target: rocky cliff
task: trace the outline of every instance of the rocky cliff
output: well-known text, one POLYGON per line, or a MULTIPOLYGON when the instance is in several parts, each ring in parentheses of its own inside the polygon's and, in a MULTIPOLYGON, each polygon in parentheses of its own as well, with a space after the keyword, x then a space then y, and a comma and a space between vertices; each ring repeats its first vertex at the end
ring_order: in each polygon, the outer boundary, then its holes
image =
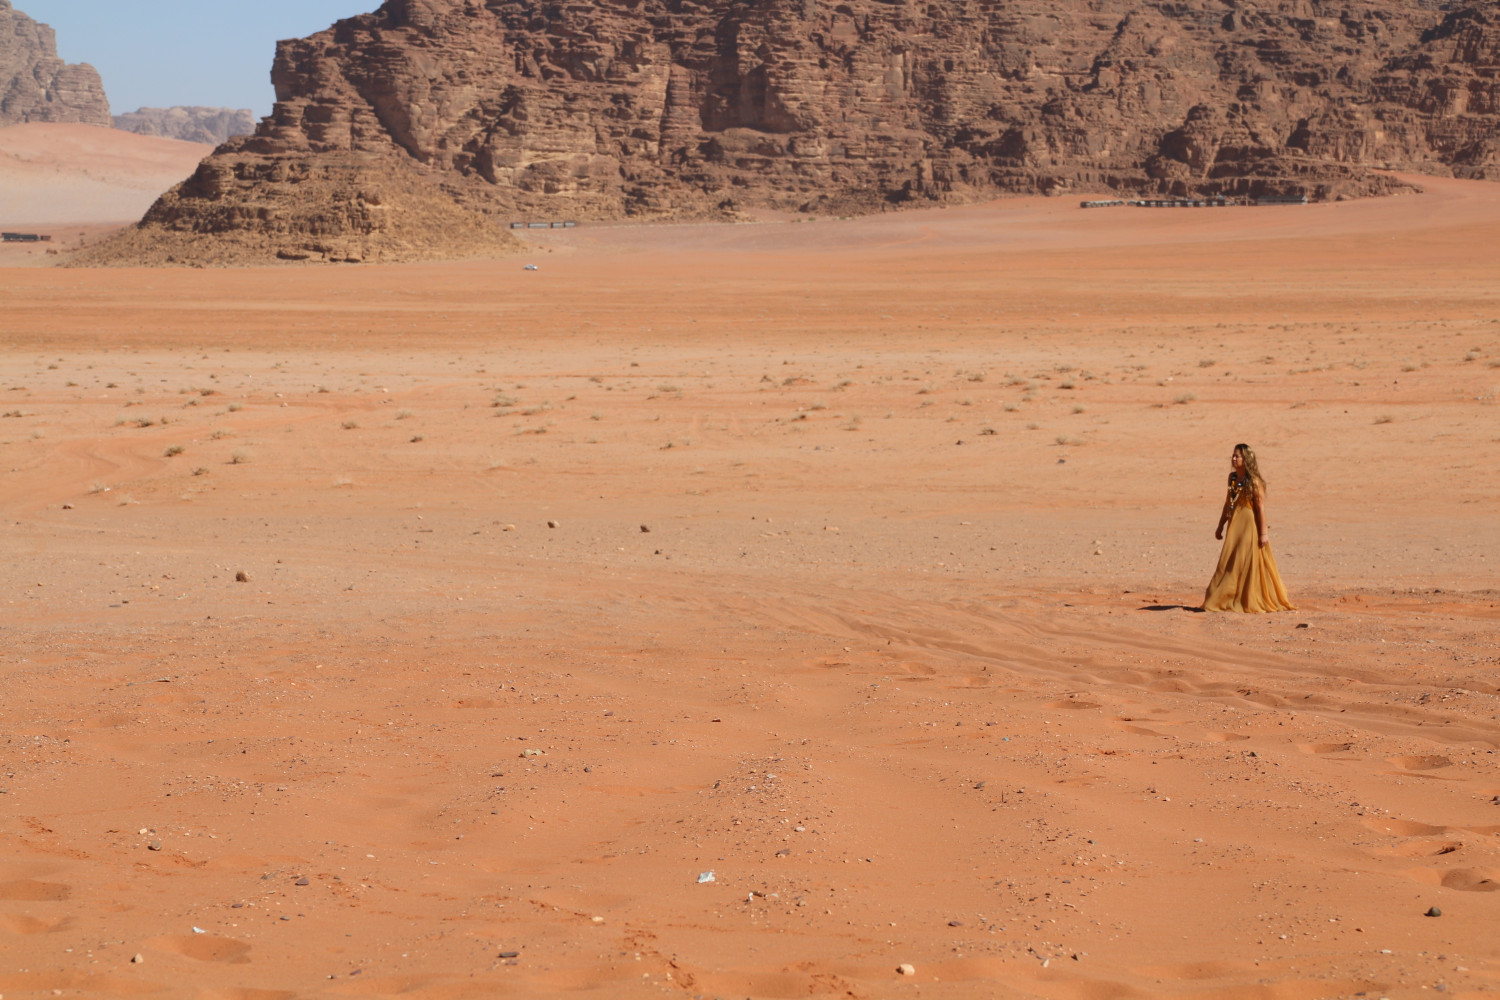
POLYGON ((97 71, 87 64, 66 64, 58 57, 55 34, 49 26, 37 22, 13 7, 9 0, 0 0, 0 127, 31 122, 84 123, 108 126, 111 122, 109 104, 97 71))
POLYGON ((461 251, 474 233, 490 242, 508 219, 729 216, 756 207, 849 213, 1015 192, 1302 193, 1318 198, 1379 194, 1402 187, 1379 167, 1486 177, 1496 175, 1500 34, 1494 5, 1448 5, 1436 0, 613 0, 389 0, 380 9, 279 47, 272 74, 278 103, 253 136, 229 142, 151 210, 124 256, 237 245, 252 253, 368 259, 461 251))
POLYGON ((143 107, 136 111, 113 117, 114 128, 138 134, 218 145, 234 137, 250 135, 255 131, 256 121, 253 112, 247 109, 236 109, 180 106, 166 109, 143 107))

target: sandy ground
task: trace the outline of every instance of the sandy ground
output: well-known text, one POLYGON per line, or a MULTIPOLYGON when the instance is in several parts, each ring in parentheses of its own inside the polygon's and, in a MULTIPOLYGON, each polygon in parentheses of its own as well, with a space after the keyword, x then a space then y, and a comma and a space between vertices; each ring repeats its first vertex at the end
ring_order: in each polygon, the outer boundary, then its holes
POLYGON ((1500 186, 1445 181, 1422 196, 1301 208, 1083 212, 1072 202, 1029 200, 876 219, 557 232, 520 260, 424 266, 168 271, 0 269, 0 695, 0 994, 282 1000, 298 997, 1146 998, 1484 997, 1500 993, 1500 688, 1495 497, 1500 486, 1500 186), (1231 445, 1254 444, 1269 480, 1272 541, 1299 611, 1266 617, 1198 614, 1231 445))
POLYGON ((124 223, 137 221, 162 192, 191 175, 199 162, 214 150, 210 145, 139 135, 93 125, 34 123, 0 128, 0 226, 6 230, 44 233, 54 238, 47 245, 0 245, 0 267, 50 264, 48 250, 65 252, 124 223))

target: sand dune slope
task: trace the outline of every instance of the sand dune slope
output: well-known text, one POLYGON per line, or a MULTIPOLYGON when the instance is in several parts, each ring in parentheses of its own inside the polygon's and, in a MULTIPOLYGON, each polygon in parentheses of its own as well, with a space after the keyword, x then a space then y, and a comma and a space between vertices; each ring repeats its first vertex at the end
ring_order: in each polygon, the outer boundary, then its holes
POLYGON ((137 135, 113 129, 87 125, 31 123, 0 129, 0 225, 12 226, 135 221, 161 193, 191 174, 198 162, 213 150, 209 145, 137 135))

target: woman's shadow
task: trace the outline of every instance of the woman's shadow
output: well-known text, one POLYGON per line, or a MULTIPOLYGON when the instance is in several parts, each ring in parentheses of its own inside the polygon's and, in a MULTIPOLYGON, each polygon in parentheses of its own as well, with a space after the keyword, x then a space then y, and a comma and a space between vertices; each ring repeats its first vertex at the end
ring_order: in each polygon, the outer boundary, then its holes
POLYGON ((1199 613, 1203 613, 1205 609, 1200 606, 1191 606, 1176 604, 1158 604, 1154 605, 1141 606, 1138 610, 1145 611, 1152 611, 1156 612, 1178 610, 1199 613))

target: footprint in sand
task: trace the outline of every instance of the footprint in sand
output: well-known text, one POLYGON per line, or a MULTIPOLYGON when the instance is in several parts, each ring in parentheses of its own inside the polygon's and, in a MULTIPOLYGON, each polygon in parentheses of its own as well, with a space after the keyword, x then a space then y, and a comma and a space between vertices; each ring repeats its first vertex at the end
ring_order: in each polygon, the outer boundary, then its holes
POLYGON ((71 919, 48 920, 22 915, 0 915, 0 929, 13 934, 26 935, 52 933, 68 929, 71 925, 71 919))
POLYGON ((1447 757, 1440 755, 1409 755, 1388 758, 1388 762, 1398 767, 1411 771, 1426 771, 1439 769, 1451 766, 1453 762, 1447 757))
POLYGON ((1166 735, 1147 728, 1130 724, 1116 722, 1114 726, 1122 731, 1138 735, 1149 736, 1161 738, 1168 738, 1166 735))
POLYGON ((53 902, 67 900, 71 894, 71 887, 65 884, 44 882, 28 879, 0 883, 0 899, 33 902, 53 902))
POLYGON ((1401 837, 1436 836, 1447 832, 1447 827, 1425 824, 1420 822, 1380 817, 1368 817, 1362 821, 1362 825, 1374 832, 1388 834, 1401 837))
POLYGON ((1337 743, 1332 742, 1328 743, 1319 743, 1299 744, 1298 748, 1301 752, 1311 755, 1324 755, 1347 752, 1353 749, 1353 745, 1347 742, 1337 743))
POLYGON ((1189 981, 1198 981, 1228 978, 1254 972, 1254 967, 1248 963, 1219 960, 1179 964, 1151 966, 1132 969, 1136 974, 1153 978, 1189 981))
POLYGON ((231 964, 246 964, 250 961, 248 956, 251 949, 249 945, 237 940, 209 935, 175 935, 155 938, 145 942, 148 947, 201 961, 231 964))
POLYGON ((1465 892, 1489 892, 1500 891, 1500 872, 1487 869, 1461 868, 1444 871, 1427 868, 1416 868, 1406 873, 1421 883, 1465 892))
POLYGON ((1462 891, 1481 892, 1500 891, 1500 872, 1489 869, 1455 869, 1444 874, 1441 884, 1445 887, 1462 891))
MULTIPOLYGON (((290 1000, 297 995, 291 991, 270 990, 247 988, 223 988, 204 991, 199 994, 200 1000, 290 1000)), ((389 992, 398 992, 398 988, 392 988, 389 992)), ((367 988, 372 984, 366 983, 367 988)))

